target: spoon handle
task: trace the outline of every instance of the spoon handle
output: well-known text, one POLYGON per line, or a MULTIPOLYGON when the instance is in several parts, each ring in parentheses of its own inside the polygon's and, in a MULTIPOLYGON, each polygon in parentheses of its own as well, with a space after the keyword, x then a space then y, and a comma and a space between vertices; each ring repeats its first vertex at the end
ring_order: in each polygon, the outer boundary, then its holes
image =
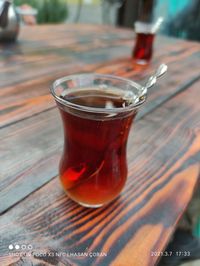
POLYGON ((163 63, 163 64, 160 65, 156 71, 156 73, 155 73, 157 77, 161 77, 165 72, 166 74, 166 72, 168 68, 168 66, 167 65, 163 63))
POLYGON ((152 87, 156 82, 159 77, 160 77, 165 74, 168 68, 166 64, 161 64, 156 71, 155 74, 150 77, 146 83, 141 89, 139 95, 139 101, 143 101, 145 100, 148 88, 152 87))
POLYGON ((151 87, 156 83, 157 79, 166 73, 166 72, 168 68, 166 64, 161 64, 156 71, 155 74, 150 77, 146 83, 144 87, 147 89, 151 87))

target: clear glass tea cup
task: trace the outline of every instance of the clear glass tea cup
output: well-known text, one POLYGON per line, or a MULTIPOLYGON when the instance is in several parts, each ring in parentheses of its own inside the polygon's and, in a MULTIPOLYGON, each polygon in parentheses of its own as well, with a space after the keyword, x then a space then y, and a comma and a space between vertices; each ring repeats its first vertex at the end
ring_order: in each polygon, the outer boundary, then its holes
POLYGON ((110 75, 90 74, 81 74, 61 78, 55 81, 51 88, 51 92, 55 99, 61 115, 64 129, 64 145, 62 157, 60 161, 59 170, 60 179, 63 187, 69 197, 76 202, 86 207, 100 207, 114 200, 121 192, 125 184, 127 177, 127 168, 126 149, 129 132, 139 107, 144 102, 144 98, 140 101, 136 101, 140 88, 138 84, 130 80, 110 75))

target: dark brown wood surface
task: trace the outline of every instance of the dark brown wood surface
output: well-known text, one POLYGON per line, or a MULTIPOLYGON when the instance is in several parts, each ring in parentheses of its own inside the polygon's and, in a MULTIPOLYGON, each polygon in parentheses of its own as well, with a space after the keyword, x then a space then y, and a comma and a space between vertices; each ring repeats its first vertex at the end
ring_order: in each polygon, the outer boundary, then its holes
POLYGON ((0 265, 41 265, 94 265, 137 266, 156 265, 160 256, 150 256, 155 252, 163 251, 180 218, 191 198, 198 181, 200 153, 200 111, 199 98, 200 76, 200 44, 162 37, 156 39, 154 57, 151 64, 145 67, 135 66, 130 57, 134 41, 133 31, 104 26, 78 25, 61 25, 59 26, 38 26, 29 28, 23 27, 18 43, 11 45, 0 45, 0 153, 1 170, 0 175, 0 265), (64 75, 83 72, 109 73, 143 82, 161 62, 166 62, 169 67, 168 73, 149 93, 148 101, 141 110, 129 138, 128 152, 129 168, 129 178, 122 195, 109 205, 99 209, 93 210, 80 207, 66 197, 58 181, 58 164, 62 149, 63 142, 62 127, 59 115, 48 89, 53 80, 64 75), (9 244, 31 244, 34 251, 47 252, 42 258, 35 256, 20 258, 9 253, 9 244), (108 256, 92 257, 56 256, 56 252, 104 252, 108 256), (48 251, 54 252, 54 257, 48 256, 48 251))

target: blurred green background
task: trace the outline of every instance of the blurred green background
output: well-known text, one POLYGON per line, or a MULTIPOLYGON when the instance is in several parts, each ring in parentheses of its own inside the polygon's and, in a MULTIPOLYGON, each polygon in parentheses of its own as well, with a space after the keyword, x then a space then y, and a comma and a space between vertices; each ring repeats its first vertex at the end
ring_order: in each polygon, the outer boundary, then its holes
POLYGON ((60 23, 66 20, 68 16, 68 14, 67 1, 65 0, 27 0, 15 0, 14 2, 16 6, 20 6, 24 4, 27 4, 37 9, 38 13, 37 17, 37 21, 39 24, 46 23, 60 23))

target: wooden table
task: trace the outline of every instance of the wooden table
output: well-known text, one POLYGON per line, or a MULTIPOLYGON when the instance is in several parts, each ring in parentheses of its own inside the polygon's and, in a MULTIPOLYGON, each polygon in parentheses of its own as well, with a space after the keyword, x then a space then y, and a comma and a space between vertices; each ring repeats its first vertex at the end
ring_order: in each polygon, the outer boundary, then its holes
POLYGON ((130 57, 134 41, 134 33, 130 30, 118 29, 106 26, 78 25, 60 25, 58 26, 39 26, 22 28, 17 44, 0 46, 0 98, 1 113, 0 150, 1 174, 0 185, 0 265, 81 265, 148 266, 155 265, 160 259, 159 252, 164 250, 180 218, 187 206, 198 182, 200 153, 200 93, 200 44, 164 37, 158 37, 155 44, 154 58, 150 66, 142 67, 134 65, 130 57), (49 92, 49 86, 56 78, 74 73, 87 72, 109 73, 143 82, 162 61, 169 65, 168 73, 149 93, 148 101, 139 114, 133 129, 130 134, 128 146, 129 176, 123 192, 113 203, 98 209, 89 209, 78 206, 66 197, 58 181, 58 163, 62 152, 63 140, 61 121, 53 99, 49 92), (26 252, 26 256, 18 257, 12 253, 26 252))

